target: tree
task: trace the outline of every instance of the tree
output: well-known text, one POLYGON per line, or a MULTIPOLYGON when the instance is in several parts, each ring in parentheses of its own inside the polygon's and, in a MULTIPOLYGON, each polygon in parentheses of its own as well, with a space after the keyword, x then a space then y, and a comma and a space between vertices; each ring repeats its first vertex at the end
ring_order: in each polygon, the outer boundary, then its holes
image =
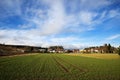
POLYGON ((103 49, 105 53, 108 53, 108 45, 106 44, 105 43, 103 49))
POLYGON ((118 48, 118 51, 117 51, 120 56, 120 45, 118 48))
POLYGON ((108 44, 107 49, 108 53, 109 53, 113 52, 111 50, 111 46, 112 45, 108 44))

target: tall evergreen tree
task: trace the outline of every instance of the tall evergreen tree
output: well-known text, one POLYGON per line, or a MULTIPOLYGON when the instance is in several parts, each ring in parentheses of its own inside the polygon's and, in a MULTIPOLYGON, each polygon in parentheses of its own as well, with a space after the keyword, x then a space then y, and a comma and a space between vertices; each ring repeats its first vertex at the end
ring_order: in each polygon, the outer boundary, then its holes
POLYGON ((120 45, 118 48, 118 51, 117 51, 120 56, 120 45))
POLYGON ((109 53, 113 52, 111 50, 111 46, 112 45, 108 44, 107 49, 108 53, 109 53))
POLYGON ((108 45, 106 44, 104 44, 104 52, 107 53, 108 53, 108 45))

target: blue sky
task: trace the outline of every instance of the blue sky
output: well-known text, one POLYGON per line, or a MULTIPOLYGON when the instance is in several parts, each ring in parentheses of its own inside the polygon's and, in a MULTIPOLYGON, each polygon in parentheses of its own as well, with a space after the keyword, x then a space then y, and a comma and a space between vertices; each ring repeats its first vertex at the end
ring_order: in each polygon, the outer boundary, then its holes
POLYGON ((118 0, 0 0, 0 43, 25 45, 29 45, 46 47, 54 45, 62 45, 66 48, 82 48, 90 46, 97 46, 102 45, 106 43, 111 43, 111 45, 116 46, 116 47, 120 45, 120 1, 118 0))

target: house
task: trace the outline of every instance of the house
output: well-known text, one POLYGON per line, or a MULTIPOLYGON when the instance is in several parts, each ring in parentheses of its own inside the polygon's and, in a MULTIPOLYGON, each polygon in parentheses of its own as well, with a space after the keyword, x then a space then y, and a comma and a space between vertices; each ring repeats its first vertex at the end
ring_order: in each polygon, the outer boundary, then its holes
POLYGON ((73 50, 69 49, 65 49, 65 51, 63 52, 68 53, 73 53, 73 50))
POLYGON ((47 53, 48 52, 48 48, 39 48, 38 50, 42 53, 47 53))
POLYGON ((80 50, 80 53, 86 53, 86 50, 80 50))
POLYGON ((73 53, 79 53, 81 51, 78 49, 73 49, 73 53))
POLYGON ((110 44, 105 44, 102 46, 90 47, 83 49, 86 50, 86 53, 115 53, 116 49, 116 48, 111 46, 110 44))
POLYGON ((48 48, 48 52, 53 53, 63 53, 64 51, 64 50, 63 46, 51 46, 48 48))

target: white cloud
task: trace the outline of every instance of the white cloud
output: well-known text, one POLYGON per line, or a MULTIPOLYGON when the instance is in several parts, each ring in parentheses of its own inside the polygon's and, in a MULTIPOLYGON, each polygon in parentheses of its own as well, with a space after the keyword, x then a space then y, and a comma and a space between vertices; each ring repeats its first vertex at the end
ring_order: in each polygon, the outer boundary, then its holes
MULTIPOLYGON (((29 21, 28 25, 24 24, 24 25, 20 27, 22 28, 26 28, 32 26, 36 26, 36 28, 34 32, 38 32, 41 35, 51 35, 63 32, 72 32, 70 31, 75 32, 81 32, 85 31, 92 30, 94 29, 94 25, 98 24, 99 21, 99 23, 102 21, 98 20, 93 20, 97 15, 97 13, 90 11, 84 11, 84 9, 81 9, 83 10, 79 12, 79 14, 75 15, 77 14, 73 14, 67 15, 67 14, 65 10, 65 5, 63 5, 63 1, 61 0, 55 0, 52 2, 48 0, 44 0, 42 1, 36 0, 39 1, 35 4, 38 5, 39 5, 40 2, 44 3, 42 4, 47 4, 48 7, 50 7, 46 10, 31 8, 27 8, 26 12, 25 12, 28 16, 28 13, 31 13, 32 15, 31 17, 27 16, 27 17, 25 16, 27 21, 29 21), (48 13, 45 15, 43 14, 48 13)), ((110 3, 105 0, 103 0, 97 3, 100 8, 101 6, 109 4, 110 3), (102 3, 104 4, 101 4, 102 3)), ((88 3, 86 0, 85 1, 81 1, 80 5, 88 3)), ((93 5, 93 1, 89 3, 92 4, 87 6, 91 6, 93 5)), ((95 4, 94 4, 94 5, 98 6, 95 4)))
POLYGON ((86 31, 93 30, 94 29, 96 24, 99 24, 97 23, 99 22, 94 19, 98 14, 94 12, 90 11, 81 11, 77 14, 71 14, 67 16, 68 22, 67 26, 69 27, 67 27, 70 32, 77 32, 78 33, 86 31))
POLYGON ((79 40, 79 39, 75 37, 69 37, 71 36, 67 37, 55 38, 50 39, 50 41, 60 43, 71 43, 79 40))
MULTIPOLYGON (((31 5, 31 7, 27 6, 25 6, 25 8, 24 12, 20 10, 22 10, 22 5, 21 7, 22 1, 20 0, 4 0, 2 4, 3 6, 5 5, 4 9, 6 12, 6 16, 20 15, 19 16, 26 22, 23 24, 21 24, 17 26, 21 29, 20 30, 10 29, 0 30, 0 43, 20 44, 31 45, 43 46, 58 45, 63 45, 67 48, 73 47, 86 46, 81 43, 78 44, 74 42, 78 42, 80 39, 81 38, 73 37, 69 37, 71 36, 65 37, 52 37, 50 36, 60 34, 64 32, 69 33, 79 33, 85 31, 93 30, 94 29, 96 25, 101 23, 105 20, 110 18, 111 17, 116 17, 114 16, 118 15, 118 11, 114 10, 110 11, 105 11, 102 13, 96 12, 91 9, 97 9, 111 4, 112 3, 107 0, 100 0, 102 1, 94 0, 81 0, 80 4, 79 5, 80 9, 76 14, 72 13, 70 13, 68 14, 65 9, 65 6, 68 4, 64 5, 63 2, 65 1, 61 0, 53 0, 55 1, 47 0, 41 0, 33 1, 33 4, 35 4, 35 5, 31 5), (42 4, 48 7, 47 9, 37 8, 36 7, 40 5, 41 4, 42 4), (101 16, 96 19, 93 19, 98 16, 101 16), (88 4, 87 6, 85 5, 88 4), (107 15, 108 12, 108 17, 107 15), (23 30, 26 29, 28 30, 23 30), (28 28, 30 29, 27 29, 28 28)), ((79 7, 77 6, 76 8, 76 3, 74 4, 73 2, 74 8, 71 4, 71 8, 74 9, 79 7)), ((2 17, 3 13, 0 13, 0 17, 2 17)), ((109 39, 113 39, 117 37, 111 37, 113 38, 107 38, 109 39)), ((24 5, 23 6, 24 8, 24 5)))
POLYGON ((22 1, 18 0, 1 0, 3 1, 0 0, 0 6, 5 6, 1 9, 0 18, 5 18, 9 16, 20 15, 21 15, 21 7, 22 1))
POLYGON ((105 39, 108 40, 113 40, 119 38, 120 38, 120 34, 115 34, 117 35, 113 35, 105 39))
POLYGON ((80 7, 84 9, 85 10, 91 10, 98 9, 102 7, 107 6, 111 4, 111 2, 107 0, 98 0, 100 1, 96 0, 81 0, 80 3, 80 7))
POLYGON ((82 12, 84 11, 80 12, 79 17, 80 17, 79 20, 80 18, 80 23, 83 24, 88 25, 92 24, 94 16, 95 18, 96 16, 96 14, 92 12, 84 12, 86 11, 82 12))
POLYGON ((75 12, 79 9, 80 10, 88 11, 95 10, 99 10, 99 9, 110 5, 111 4, 113 3, 109 0, 64 0, 68 2, 66 2, 68 9, 69 7, 69 11, 74 13, 75 12))
POLYGON ((109 17, 112 18, 118 16, 120 16, 120 14, 118 10, 110 10, 109 13, 109 17))
POLYGON ((64 6, 62 1, 60 0, 56 0, 52 2, 48 0, 43 1, 37 0, 38 2, 31 8, 27 7, 23 15, 22 16, 24 19, 25 20, 28 22, 22 25, 19 25, 19 27, 23 29, 26 28, 30 28, 35 27, 35 29, 31 30, 36 33, 37 33, 42 36, 44 36, 56 34, 62 31, 65 26, 67 22, 68 21, 65 21, 67 16, 66 15, 65 11, 64 10, 64 6), (48 9, 34 8, 35 7, 39 5, 41 3, 42 3, 46 5, 46 3, 49 8, 48 9))
POLYGON ((51 6, 51 8, 48 13, 48 17, 49 16, 47 21, 45 21, 44 25, 43 23, 42 32, 40 33, 47 34, 52 34, 59 33, 63 28, 66 23, 65 18, 66 17, 63 6, 62 1, 58 0, 54 3, 54 1, 51 6))
MULTIPOLYGON (((29 28, 36 27, 35 31, 32 32, 37 32, 41 35, 50 35, 59 33, 63 31, 74 32, 80 32, 85 31, 92 30, 94 29, 94 25, 96 25, 99 21, 99 23, 102 22, 101 19, 97 20, 93 20, 97 15, 98 14, 92 11, 84 11, 84 9, 80 9, 82 10, 78 12, 80 13, 76 15, 76 14, 67 15, 67 13, 65 11, 65 5, 63 5, 63 1, 61 0, 55 0, 51 2, 50 0, 37 0, 37 2, 32 2, 37 5, 31 5, 34 7, 26 7, 26 9, 24 13, 23 15, 22 13, 23 18, 27 21, 28 21, 28 22, 22 25, 20 25, 18 26, 24 29, 25 28, 29 28), (48 6, 50 8, 46 9, 36 8, 37 6, 41 4, 41 3, 48 6), (28 16, 29 15, 31 16, 28 16), (71 16, 73 17, 70 17, 71 16)), ((110 4, 111 3, 105 0, 100 1, 94 0, 93 1, 81 0, 81 5, 81 6, 85 6, 86 5, 82 5, 83 4, 87 4, 88 2, 91 4, 87 5, 91 8, 94 8, 93 5, 94 2, 96 2, 96 4, 94 4, 94 6, 99 7, 97 6, 101 7, 101 6, 110 4)), ((19 5, 19 8, 16 9, 20 11, 21 9, 20 10, 20 6, 22 2, 23 1, 16 0, 18 5, 19 5)), ((13 8, 12 8, 10 9, 17 10, 13 8)), ((13 1, 11 1, 12 3, 13 5, 13 1)), ((105 17, 100 17, 103 18, 105 17)))
POLYGON ((80 39, 76 37, 70 37, 72 36, 66 37, 62 37, 48 36, 41 36, 37 35, 34 33, 30 31, 22 30, 21 31, 17 30, 0 30, 0 43, 10 44, 19 45, 27 45, 38 46, 47 47, 55 45, 61 45, 65 47, 63 48, 72 48, 70 49, 77 48, 83 48, 83 46, 87 46, 82 44, 77 44, 77 41, 78 43, 80 39), (3 36, 5 37, 1 37, 1 35, 3 36), (13 35, 8 35, 11 34, 13 35))
POLYGON ((31 32, 31 30, 0 30, 0 43, 13 44, 28 45, 41 46, 42 43, 45 42, 45 37, 40 36, 35 34, 36 33, 31 32))

